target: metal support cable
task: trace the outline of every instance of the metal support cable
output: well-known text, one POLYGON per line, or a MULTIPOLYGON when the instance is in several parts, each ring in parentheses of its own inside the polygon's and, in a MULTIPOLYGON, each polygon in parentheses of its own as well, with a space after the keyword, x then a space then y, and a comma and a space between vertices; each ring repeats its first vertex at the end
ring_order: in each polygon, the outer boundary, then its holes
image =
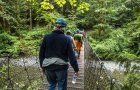
POLYGON ((25 64, 25 61, 23 57, 24 68, 25 72, 26 70, 27 78, 32 89, 33 90, 33 89, 29 75, 29 73, 25 64))
POLYGON ((8 65, 7 70, 7 78, 8 84, 7 89, 10 90, 8 89, 12 90, 10 89, 14 90, 13 87, 13 86, 10 76, 10 56, 8 54, 7 61, 7 65, 8 63, 7 67, 8 65))
MULTIPOLYGON (((36 49, 36 64, 38 64, 39 66, 38 54, 37 52, 39 51, 39 47, 37 48, 36 49)), ((39 71, 41 75, 40 76, 40 77, 43 83, 43 75, 41 73, 42 73, 40 67, 38 67, 38 71, 39 71)))
MULTIPOLYGON (((114 86, 116 89, 117 90, 121 90, 121 89, 117 82, 116 83, 116 79, 113 78, 111 74, 104 65, 104 64, 101 60, 96 53, 95 51, 94 53, 93 47, 92 49, 87 39, 85 39, 85 45, 86 43, 85 48, 85 52, 87 49, 89 53, 90 52, 91 53, 87 54, 91 56, 87 56, 91 58, 88 58, 93 60, 89 60, 87 61, 91 61, 95 64, 93 64, 94 66, 92 67, 96 67, 94 69, 94 75, 96 76, 93 76, 97 78, 93 79, 96 81, 96 85, 94 86, 96 86, 96 90, 110 90, 108 89, 113 90, 114 86)), ((89 77, 92 78, 94 77, 89 77)), ((95 90, 95 87, 94 88, 95 90)))
MULTIPOLYGON (((0 68, 1 69, 5 68, 6 65, 6 71, 2 71, 2 74, 0 75, 1 79, 0 80, 2 80, 2 84, 0 86, 2 90, 6 90, 4 89, 11 90, 15 90, 23 88, 27 89, 30 88, 31 90, 35 90, 36 89, 34 88, 39 88, 40 84, 41 84, 43 83, 38 83, 41 82, 43 82, 43 77, 41 73, 41 71, 39 67, 39 63, 37 55, 35 59, 33 58, 30 58, 30 55, 29 58, 27 58, 27 60, 26 61, 23 55, 22 60, 20 57, 19 60, 14 59, 8 55, 4 55, 6 56, 0 57, 1 61, 0 59, 0 66, 2 66, 2 68, 0 68), (27 61, 29 60, 28 59, 34 60, 33 61, 35 60, 35 63, 27 64, 25 63, 31 63, 27 61), (35 81, 37 81, 38 84, 37 85, 36 87, 34 86, 34 81, 35 81), (32 72, 32 70, 34 70, 37 72, 32 72), (25 81, 26 83, 28 85, 25 85, 25 81), (38 82, 38 80, 40 81, 38 82), (32 76, 33 75, 35 76, 32 76)), ((35 84, 37 83, 35 82, 35 84)))

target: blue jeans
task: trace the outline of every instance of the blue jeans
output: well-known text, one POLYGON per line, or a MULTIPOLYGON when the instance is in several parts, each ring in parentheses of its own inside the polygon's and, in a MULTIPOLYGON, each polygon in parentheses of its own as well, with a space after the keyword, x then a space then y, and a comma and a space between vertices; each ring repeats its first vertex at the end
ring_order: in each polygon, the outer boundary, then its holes
POLYGON ((67 90, 67 70, 46 70, 46 75, 48 82, 48 90, 56 90, 56 85, 58 82, 58 90, 67 90))

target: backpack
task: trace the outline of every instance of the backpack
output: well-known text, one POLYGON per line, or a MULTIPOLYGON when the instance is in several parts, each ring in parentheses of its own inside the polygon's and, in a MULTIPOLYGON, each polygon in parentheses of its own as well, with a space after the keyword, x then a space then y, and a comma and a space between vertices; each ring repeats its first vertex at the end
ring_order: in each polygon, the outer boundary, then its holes
POLYGON ((78 40, 78 42, 82 42, 82 34, 75 34, 74 36, 74 40, 78 40))

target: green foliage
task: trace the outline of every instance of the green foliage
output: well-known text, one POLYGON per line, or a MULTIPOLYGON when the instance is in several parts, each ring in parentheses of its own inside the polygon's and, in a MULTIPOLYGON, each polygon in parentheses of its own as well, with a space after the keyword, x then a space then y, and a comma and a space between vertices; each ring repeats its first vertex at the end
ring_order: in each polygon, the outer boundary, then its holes
POLYGON ((5 53, 9 53, 13 54, 13 55, 18 53, 19 51, 19 45, 18 47, 19 43, 15 41, 18 41, 17 37, 9 35, 8 33, 3 33, 1 34, 0 35, 0 43, 1 41, 0 48, 0 54, 3 55, 5 53))
POLYGON ((6 73, 7 69, 7 66, 6 65, 2 65, 0 68, 0 72, 1 76, 0 81, 1 81, 0 88, 0 90, 2 86, 3 87, 4 86, 6 82, 5 83, 6 79, 7 71, 6 73))
POLYGON ((43 0, 45 1, 41 2, 41 8, 45 10, 54 9, 54 7, 50 2, 49 4, 49 0, 43 0))
MULTIPOLYGON (((133 44, 131 43, 135 41, 132 41, 132 36, 131 38, 129 37, 124 33, 125 31, 119 29, 117 30, 112 31, 108 34, 106 34, 101 37, 100 38, 101 41, 96 44, 97 45, 93 44, 95 45, 93 46, 96 52, 100 54, 100 56, 101 56, 106 59, 122 60, 122 61, 126 60, 130 60, 132 61, 140 59, 138 57, 138 55, 135 55, 133 49, 132 51, 129 47, 133 44)), ((134 47, 138 49, 140 48, 138 47, 134 47)), ((98 39, 97 35, 96 38, 97 39, 98 39)), ((94 38, 96 37, 91 37, 94 38)), ((96 41, 98 40, 93 40, 96 41)))
POLYGON ((42 84, 41 80, 36 80, 32 82, 32 86, 30 86, 26 89, 29 90, 35 89, 39 86, 38 85, 42 84))
POLYGON ((122 89, 125 90, 139 90, 140 89, 139 85, 140 86, 139 82, 140 83, 139 79, 140 81, 140 75, 138 74, 133 74, 135 73, 131 74, 128 74, 126 77, 124 83, 125 81, 125 83, 122 89))
POLYGON ((28 2, 32 4, 33 5, 35 5, 37 0, 25 0, 28 2))
POLYGON ((11 8, 9 5, 11 3, 7 3, 2 1, 0 3, 0 28, 3 32, 6 31, 13 32, 17 27, 18 22, 17 21, 14 15, 10 14, 13 13, 15 12, 11 9, 14 9, 13 5, 11 8))
POLYGON ((97 42, 98 41, 93 39, 93 41, 96 41, 96 45, 95 43, 94 46, 93 46, 96 52, 100 54, 100 56, 101 56, 106 59, 112 59, 116 60, 118 56, 120 53, 121 52, 128 47, 129 43, 130 43, 130 39, 125 37, 123 31, 118 29, 118 30, 111 31, 111 32, 107 34, 108 33, 105 33, 101 36, 99 37, 94 35, 97 35, 92 33, 93 35, 93 37, 92 38, 100 39, 100 42, 97 43, 97 42))
POLYGON ((123 75, 119 75, 122 80, 119 80, 122 82, 120 82, 122 86, 122 90, 138 90, 140 89, 139 85, 140 86, 139 82, 140 76, 139 70, 140 70, 139 66, 131 64, 134 62, 139 64, 140 60, 140 25, 139 27, 140 22, 140 18, 139 16, 140 14, 138 9, 140 4, 138 0, 123 0, 119 1, 111 0, 107 2, 106 1, 98 2, 99 1, 94 1, 93 5, 92 8, 97 7, 96 10, 89 10, 91 14, 82 16, 83 19, 83 17, 89 20, 94 20, 94 23, 90 22, 89 25, 92 25, 93 30, 92 32, 90 31, 88 35, 90 36, 88 38, 91 44, 91 45, 98 55, 104 60, 115 60, 124 66, 125 70, 123 74, 125 75, 121 76, 123 75), (105 30, 100 34, 97 32, 101 30, 105 30), (106 2, 107 4, 104 3, 106 2))
POLYGON ((25 54, 26 55, 37 55, 35 54, 39 51, 35 51, 38 50, 42 39, 44 35, 48 33, 49 32, 51 31, 47 30, 47 28, 36 28, 31 31, 29 32, 24 32, 22 35, 23 38, 20 40, 20 44, 21 52, 25 54))
POLYGON ((42 15, 43 16, 39 18, 44 19, 45 19, 45 20, 47 24, 50 23, 54 24, 56 19, 64 16, 62 16, 62 15, 55 11, 54 11, 50 13, 43 12, 42 15))
MULTIPOLYGON (((25 68, 25 67, 19 66, 13 65, 11 66, 10 64, 10 73, 9 71, 10 75, 11 81, 14 89, 27 90, 31 90, 35 89, 34 90, 36 89, 43 83, 40 77, 41 77, 41 74, 39 70, 37 69, 39 68, 30 67, 26 67, 27 68, 27 71, 26 73, 25 68), (27 79, 27 73, 28 72, 29 77, 27 79), (30 79, 31 83, 29 81, 30 79)), ((5 90, 9 87, 6 87, 10 84, 9 83, 7 79, 7 66, 3 65, 0 67, 1 78, 2 77, 1 79, 0 77, 1 82, 0 87, 1 90, 5 90)))
POLYGON ((103 29, 107 29, 111 27, 107 24, 100 23, 100 24, 95 25, 94 28, 96 29, 100 29, 98 28, 103 29))
POLYGON ((78 23, 76 21, 70 18, 66 21, 68 22, 67 28, 74 31, 75 30, 77 29, 76 23, 78 23))
POLYGON ((89 10, 90 4, 85 2, 83 2, 78 6, 77 10, 82 12, 83 14, 84 12, 89 10))
POLYGON ((62 7, 66 4, 66 0, 54 0, 55 3, 60 7, 62 7))
POLYGON ((119 58, 122 62, 124 60, 125 61, 126 60, 131 62, 134 61, 138 60, 138 57, 134 54, 129 52, 129 51, 124 50, 120 53, 119 58))
POLYGON ((69 0, 70 5, 76 7, 77 0, 69 0))
MULTIPOLYGON (((95 10, 90 10, 91 15, 85 15, 86 16, 85 18, 94 20, 94 22, 93 29, 94 27, 94 32, 91 34, 90 35, 94 42, 90 41, 93 43, 95 43, 96 44, 92 44, 94 49, 96 50, 100 57, 104 58, 105 59, 110 59, 122 61, 136 61, 140 60, 139 56, 140 54, 139 43, 140 37, 139 33, 140 29, 139 25, 140 20, 139 17, 135 17, 135 14, 139 15, 140 13, 138 13, 137 9, 138 9, 137 5, 139 5, 139 2, 137 1, 134 2, 133 0, 121 1, 114 2, 114 0, 109 0, 111 1, 94 1, 90 3, 93 3, 92 8, 97 7, 95 10), (90 16, 90 18, 88 17, 90 16), (98 32, 99 30, 99 34, 98 32), (115 7, 116 6, 118 7, 115 7)), ((91 22, 89 22, 89 24, 92 25, 93 23, 91 22)), ((88 22, 84 22, 87 23, 88 23, 88 22)))
POLYGON ((22 53, 24 53, 26 55, 37 55, 35 54, 39 51, 35 51, 38 50, 40 43, 44 35, 48 33, 49 32, 51 31, 47 30, 47 28, 36 28, 34 29, 33 30, 29 32, 25 31, 20 31, 20 38, 19 38, 15 36, 9 35, 8 33, 4 33, 0 34, 0 40, 2 43, 0 45, 0 54, 1 56, 6 53, 10 53, 13 57, 17 57, 18 56, 22 53))

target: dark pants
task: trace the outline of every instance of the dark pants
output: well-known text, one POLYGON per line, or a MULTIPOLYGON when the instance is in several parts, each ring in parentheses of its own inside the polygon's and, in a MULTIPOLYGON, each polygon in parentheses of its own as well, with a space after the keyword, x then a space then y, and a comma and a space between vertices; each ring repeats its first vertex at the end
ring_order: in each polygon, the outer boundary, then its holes
POLYGON ((67 70, 46 70, 46 75, 48 82, 48 90, 56 90, 56 85, 58 81, 58 90, 67 90, 67 70))

